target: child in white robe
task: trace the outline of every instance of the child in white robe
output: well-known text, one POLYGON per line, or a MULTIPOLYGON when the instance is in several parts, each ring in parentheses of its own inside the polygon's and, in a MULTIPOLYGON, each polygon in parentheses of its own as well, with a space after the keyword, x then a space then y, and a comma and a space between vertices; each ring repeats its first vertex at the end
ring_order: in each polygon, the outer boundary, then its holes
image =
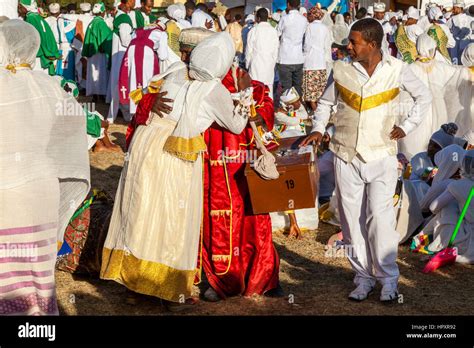
MULTIPOLYGON (((273 132, 276 138, 286 138, 306 135, 306 123, 308 119, 308 115, 304 106, 296 89, 292 88, 287 90, 281 95, 280 100, 281 106, 275 114, 275 124, 273 132)), ((293 236, 297 238, 302 234, 302 230, 313 230, 318 228, 319 217, 318 219, 317 203, 315 203, 315 208, 300 209, 295 211, 277 212, 271 213, 272 225, 273 230, 282 229, 286 231, 289 225, 289 236, 293 236)))

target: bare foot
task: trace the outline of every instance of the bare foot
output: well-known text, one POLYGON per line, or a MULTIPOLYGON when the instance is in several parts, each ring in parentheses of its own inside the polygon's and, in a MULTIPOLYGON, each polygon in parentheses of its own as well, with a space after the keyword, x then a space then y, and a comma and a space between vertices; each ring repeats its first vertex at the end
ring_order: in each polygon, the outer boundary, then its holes
POLYGON ((93 152, 95 153, 99 152, 103 152, 107 151, 107 148, 101 139, 98 139, 95 144, 93 148, 93 152))
POLYGON ((294 237, 296 239, 301 239, 303 235, 298 225, 296 224, 290 226, 290 230, 288 236, 290 238, 294 237))

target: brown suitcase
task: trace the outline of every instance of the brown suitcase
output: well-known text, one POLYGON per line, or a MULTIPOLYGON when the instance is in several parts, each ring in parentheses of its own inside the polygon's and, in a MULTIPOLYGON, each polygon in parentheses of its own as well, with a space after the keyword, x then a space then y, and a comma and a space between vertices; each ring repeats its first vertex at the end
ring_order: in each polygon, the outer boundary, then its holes
POLYGON ((315 206, 318 191, 319 175, 315 158, 314 151, 298 154, 300 150, 298 145, 304 137, 294 137, 279 139, 280 146, 272 152, 276 159, 277 168, 280 175, 279 179, 271 180, 262 179, 250 164, 246 164, 245 173, 249 189, 253 213, 258 214, 316 207, 315 206))

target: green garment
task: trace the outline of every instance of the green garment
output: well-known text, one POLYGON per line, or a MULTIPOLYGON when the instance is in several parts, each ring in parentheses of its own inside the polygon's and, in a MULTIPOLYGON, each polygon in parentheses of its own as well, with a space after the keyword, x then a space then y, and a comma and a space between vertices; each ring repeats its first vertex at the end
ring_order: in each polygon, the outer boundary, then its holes
POLYGON ((268 21, 273 28, 276 28, 278 26, 278 22, 272 19, 268 19, 268 21))
POLYGON ((130 17, 127 13, 122 13, 120 14, 114 18, 113 25, 113 31, 116 35, 120 36, 119 31, 119 27, 120 25, 125 23, 130 25, 133 29, 133 26, 132 21, 130 17))
POLYGON ((84 106, 84 111, 87 117, 87 134, 92 136, 92 137, 96 138, 100 137, 101 133, 101 118, 95 113, 97 112, 91 112, 85 107, 84 106))
POLYGON ((153 23, 157 21, 158 17, 157 17, 151 13, 150 13, 149 17, 150 23, 153 23))
POLYGON ((137 9, 135 10, 136 26, 135 30, 136 29, 144 28, 145 24, 145 19, 141 10, 139 9, 137 9))
POLYGON ((98 53, 103 53, 107 56, 108 67, 110 68, 111 63, 112 47, 112 38, 113 32, 107 25, 104 19, 100 16, 96 16, 91 22, 86 31, 82 53, 82 56, 89 58, 98 53))
POLYGON ((37 57, 40 58, 41 63, 41 67, 48 70, 49 75, 55 75, 55 68, 54 64, 55 60, 62 58, 59 53, 58 46, 53 33, 50 27, 46 22, 43 17, 37 13, 29 12, 26 16, 25 21, 30 24, 34 26, 38 32, 40 36, 40 47, 37 54, 37 57))

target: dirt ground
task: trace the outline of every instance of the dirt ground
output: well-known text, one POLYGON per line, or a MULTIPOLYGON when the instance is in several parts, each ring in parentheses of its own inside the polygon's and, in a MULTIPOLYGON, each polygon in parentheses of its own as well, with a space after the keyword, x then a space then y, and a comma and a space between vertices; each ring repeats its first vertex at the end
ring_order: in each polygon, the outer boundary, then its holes
MULTIPOLYGON (((388 305, 382 304, 378 300, 380 287, 365 302, 357 303, 348 300, 347 296, 354 286, 352 282, 353 275, 348 262, 344 257, 335 257, 328 254, 325 246, 328 239, 336 231, 332 225, 320 224, 320 228, 316 231, 307 232, 302 240, 289 239, 280 232, 274 232, 274 242, 281 260, 280 273, 280 282, 286 294, 286 298, 269 298, 256 296, 251 298, 237 297, 214 303, 209 303, 201 300, 193 309, 178 315, 390 315, 472 315, 474 311, 474 302, 471 297, 474 292, 474 266, 456 264, 427 275, 420 272, 426 262, 426 257, 409 252, 407 245, 400 245, 398 263, 400 269, 399 302, 388 305)), ((138 304, 130 305, 125 302, 126 292, 124 287, 112 281, 78 277, 58 270, 56 277, 59 308, 62 315, 177 315, 167 311, 157 298, 141 297, 138 304)), ((90 153, 92 187, 104 189, 114 197, 124 158, 124 153, 90 153)), ((112 140, 124 148, 126 126, 119 121, 109 127, 112 140)), ((104 104, 96 108, 105 115, 108 111, 104 104)))

